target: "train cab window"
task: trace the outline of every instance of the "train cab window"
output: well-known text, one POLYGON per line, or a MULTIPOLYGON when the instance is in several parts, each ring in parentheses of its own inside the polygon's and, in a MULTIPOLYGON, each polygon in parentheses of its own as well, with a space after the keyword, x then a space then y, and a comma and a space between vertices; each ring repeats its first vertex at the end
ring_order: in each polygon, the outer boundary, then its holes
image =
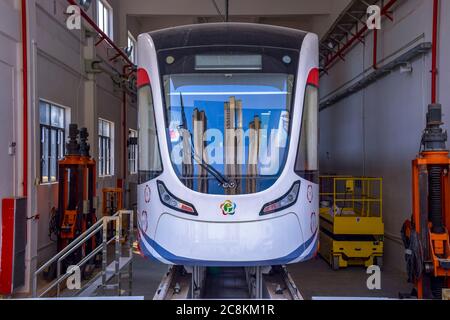
POLYGON ((158 140, 152 92, 149 80, 147 73, 143 69, 139 69, 138 74, 138 106, 139 132, 138 136, 139 144, 139 182, 144 183, 155 178, 162 173, 163 168, 161 158, 158 140))
POLYGON ((303 112, 301 133, 296 162, 295 167, 295 172, 304 178, 314 183, 318 183, 318 137, 319 133, 318 128, 318 90, 317 83, 315 84, 308 83, 305 93, 304 106, 303 112))
POLYGON ((165 106, 166 132, 172 166, 184 185, 193 190, 203 193, 222 195, 252 194, 264 191, 273 186, 284 170, 289 149, 293 98, 295 94, 296 75, 298 68, 298 53, 294 51, 270 48, 234 48, 232 53, 220 48, 212 50, 201 48, 179 51, 175 50, 161 54, 162 78, 165 106))

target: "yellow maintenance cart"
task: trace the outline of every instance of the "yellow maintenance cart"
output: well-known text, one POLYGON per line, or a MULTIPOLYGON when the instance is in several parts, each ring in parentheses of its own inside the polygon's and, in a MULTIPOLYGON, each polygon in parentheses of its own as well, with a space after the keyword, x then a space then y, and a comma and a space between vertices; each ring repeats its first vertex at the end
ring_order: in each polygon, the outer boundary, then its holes
POLYGON ((363 265, 367 267, 371 265, 377 265, 382 266, 384 227, 382 213, 382 178, 370 178, 335 176, 321 176, 320 181, 320 254, 335 270, 352 265, 363 265))

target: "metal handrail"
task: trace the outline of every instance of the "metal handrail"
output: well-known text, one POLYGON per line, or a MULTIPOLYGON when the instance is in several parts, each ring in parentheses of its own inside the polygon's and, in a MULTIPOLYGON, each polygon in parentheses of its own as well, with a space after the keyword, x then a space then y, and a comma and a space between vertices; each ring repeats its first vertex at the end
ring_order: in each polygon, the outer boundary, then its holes
MULTIPOLYGON (((328 175, 320 177, 320 200, 328 203, 333 204, 332 213, 337 215, 338 211, 347 210, 365 217, 370 217, 383 218, 383 179, 379 177, 364 177, 336 176, 328 175), (351 188, 347 185, 351 182, 351 188)), ((329 205, 324 204, 324 208, 329 205)))
MULTIPOLYGON (((56 286, 58 286, 57 295, 59 295, 59 284, 69 276, 65 274, 61 277, 60 270, 60 262, 91 238, 100 231, 104 229, 104 221, 106 220, 110 221, 119 218, 124 214, 130 214, 131 220, 132 222, 132 214, 127 210, 121 210, 112 216, 104 217, 100 219, 72 242, 37 270, 33 273, 33 297, 37 297, 37 283, 38 275, 53 263, 57 262, 57 268, 58 270, 57 279, 38 296, 41 297, 47 293, 56 286)), ((108 241, 104 242, 86 257, 76 264, 80 267, 83 265, 99 252, 106 246, 114 240, 114 237, 108 241)))
MULTIPOLYGON (((92 230, 101 225, 102 225, 102 222, 103 218, 99 220, 89 228, 72 242, 52 258, 48 261, 36 271, 35 270, 35 275, 40 273, 58 259, 73 247, 80 241, 85 238, 87 234, 89 234, 92 230)), ((119 213, 119 212, 115 214, 116 215, 120 214, 119 213)))
MULTIPOLYGON (((94 236, 101 230, 102 230, 102 226, 99 226, 96 228, 91 232, 83 238, 83 241, 80 240, 79 242, 64 254, 57 260, 57 279, 59 279, 61 275, 61 262, 74 252, 77 249, 84 244, 88 240, 89 240, 94 236)), ((58 296, 59 294, 60 289, 59 284, 60 282, 58 282, 57 293, 58 296)), ((103 247, 103 242, 101 246, 98 247, 103 247)), ((102 222, 103 218, 99 220, 102 222)))
MULTIPOLYGON (((102 251, 106 244, 106 247, 116 239, 113 237, 105 244, 100 245, 87 256, 80 261, 80 262, 76 264, 76 266, 81 267, 93 257, 101 251, 102 251)), ((45 295, 46 294, 57 285, 69 277, 69 274, 64 274, 61 278, 57 277, 57 279, 47 287, 44 291, 39 294, 39 298, 45 295)), ((58 293, 57 296, 59 295, 58 293)))
MULTIPOLYGON (((40 298, 46 294, 57 285, 69 277, 69 274, 65 274, 61 277, 57 277, 57 279, 51 284, 42 292, 39 295, 40 298)), ((76 265, 79 267, 83 266, 83 265, 103 249, 104 244, 102 243, 103 244, 99 246, 87 256, 78 263, 76 265)))

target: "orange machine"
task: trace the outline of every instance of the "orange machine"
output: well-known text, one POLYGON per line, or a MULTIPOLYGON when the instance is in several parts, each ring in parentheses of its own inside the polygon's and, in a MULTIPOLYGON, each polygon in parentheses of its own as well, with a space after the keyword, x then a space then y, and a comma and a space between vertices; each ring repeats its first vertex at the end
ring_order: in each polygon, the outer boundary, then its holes
POLYGON ((119 188, 104 188, 102 191, 103 197, 102 212, 103 216, 113 216, 117 211, 125 209, 123 207, 123 199, 122 195, 123 193, 123 189, 119 188))
POLYGON ((422 137, 422 150, 418 158, 413 161, 412 172, 413 183, 412 187, 413 212, 411 220, 406 221, 402 230, 402 235, 406 250, 406 259, 409 279, 414 285, 413 295, 421 299, 441 299, 443 289, 450 288, 450 245, 449 238, 450 218, 450 177, 449 173, 450 165, 449 152, 446 147, 447 133, 442 128, 442 107, 438 104, 429 105, 427 116, 427 126, 422 137))
MULTIPOLYGON (((117 213, 117 211, 124 209, 123 204, 123 189, 119 188, 104 188, 102 191, 103 198, 102 207, 102 216, 112 216, 117 213)), ((108 236, 113 237, 114 231, 113 225, 111 222, 110 232, 108 236)), ((128 224, 124 221, 122 221, 124 229, 127 230, 128 224)))
MULTIPOLYGON (((85 231, 97 221, 94 205, 94 200, 96 196, 96 163, 94 159, 89 156, 90 147, 87 141, 89 135, 86 128, 78 129, 77 125, 71 124, 69 130, 69 141, 67 144, 67 154, 64 159, 59 161, 59 191, 57 223, 57 231, 58 239, 57 241, 58 251, 62 250, 76 238, 85 231)), ((84 256, 93 250, 96 244, 94 237, 89 244, 83 247, 78 254, 84 256)))

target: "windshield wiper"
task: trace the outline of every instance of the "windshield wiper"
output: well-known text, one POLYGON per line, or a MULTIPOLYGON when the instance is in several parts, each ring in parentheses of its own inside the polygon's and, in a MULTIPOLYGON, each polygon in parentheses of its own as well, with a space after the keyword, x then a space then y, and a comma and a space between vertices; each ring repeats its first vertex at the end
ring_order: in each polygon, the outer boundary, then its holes
MULTIPOLYGON (((222 174, 210 164, 204 162, 203 159, 196 154, 194 149, 191 143, 191 158, 196 161, 199 165, 210 173, 220 184, 223 188, 228 189, 235 189, 237 186, 236 182, 231 180, 227 177, 222 174)), ((192 140, 192 136, 191 134, 191 138, 192 140)))
MULTIPOLYGON (((232 181, 221 173, 211 165, 203 161, 203 157, 199 157, 196 153, 192 143, 192 134, 187 128, 187 122, 185 110, 182 93, 180 91, 180 96, 182 119, 182 124, 177 128, 184 130, 189 133, 190 141, 189 143, 191 147, 191 159, 195 161, 216 179, 224 189, 234 189, 238 186, 235 181, 232 181)), ((180 131, 180 135, 184 138, 183 133, 180 131)))

